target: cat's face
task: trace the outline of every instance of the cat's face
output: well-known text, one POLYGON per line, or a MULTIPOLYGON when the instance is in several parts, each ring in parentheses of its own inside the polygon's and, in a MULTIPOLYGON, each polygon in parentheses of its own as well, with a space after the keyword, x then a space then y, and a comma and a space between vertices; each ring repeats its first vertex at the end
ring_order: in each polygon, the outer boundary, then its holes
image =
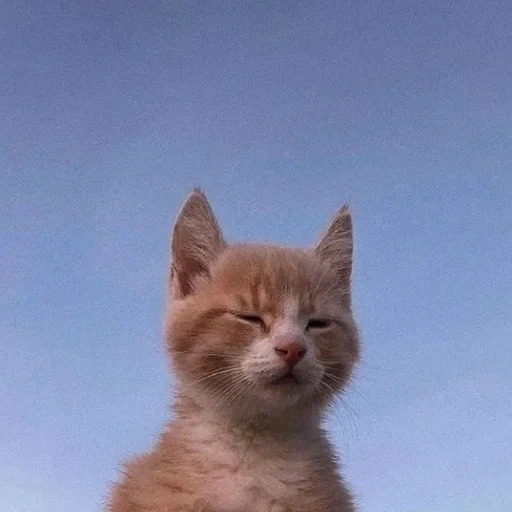
POLYGON ((351 258, 350 215, 344 211, 339 214, 347 217, 331 227, 318 247, 313 251, 259 245, 227 246, 204 196, 196 191, 187 201, 176 224, 173 237, 173 275, 171 281, 173 300, 168 323, 168 346, 182 390, 191 393, 205 405, 242 413, 267 412, 279 413, 283 409, 325 405, 344 388, 358 359, 359 345, 356 328, 350 309, 350 269, 346 267, 351 258), (333 250, 339 259, 332 260, 333 250))

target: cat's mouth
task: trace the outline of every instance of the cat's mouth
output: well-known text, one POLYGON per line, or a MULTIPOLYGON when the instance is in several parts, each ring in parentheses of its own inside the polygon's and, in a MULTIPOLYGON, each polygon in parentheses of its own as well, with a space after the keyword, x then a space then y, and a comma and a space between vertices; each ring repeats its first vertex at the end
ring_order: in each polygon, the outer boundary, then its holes
POLYGON ((274 385, 299 385, 300 383, 296 376, 295 376, 293 372, 290 371, 285 374, 280 376, 272 381, 273 386, 274 385))

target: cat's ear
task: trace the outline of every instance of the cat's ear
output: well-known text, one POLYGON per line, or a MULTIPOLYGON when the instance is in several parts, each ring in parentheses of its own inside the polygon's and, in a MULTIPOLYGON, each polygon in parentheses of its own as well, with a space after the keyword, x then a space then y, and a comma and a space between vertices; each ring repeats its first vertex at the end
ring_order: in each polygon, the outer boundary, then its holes
POLYGON ((179 213, 173 229, 171 248, 171 256, 172 257, 170 283, 172 298, 183 298, 191 293, 194 281, 201 275, 208 275, 211 265, 219 254, 226 246, 221 230, 210 205, 204 193, 199 189, 195 189, 186 200, 179 213))
POLYGON ((338 279, 338 284, 346 293, 349 300, 350 298, 350 287, 352 267, 353 247, 353 241, 352 220, 348 205, 344 205, 337 213, 334 217, 315 249, 316 254, 323 260, 330 264, 338 279))

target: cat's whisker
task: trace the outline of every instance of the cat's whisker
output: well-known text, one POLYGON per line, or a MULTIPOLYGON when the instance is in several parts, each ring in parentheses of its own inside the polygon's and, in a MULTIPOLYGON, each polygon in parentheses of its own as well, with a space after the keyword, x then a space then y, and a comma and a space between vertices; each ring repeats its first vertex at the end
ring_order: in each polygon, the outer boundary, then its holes
POLYGON ((237 367, 229 367, 202 376, 199 378, 192 381, 186 385, 183 389, 185 390, 207 380, 224 375, 236 373, 240 369, 237 367))
POLYGON ((246 393, 249 387, 247 385, 249 382, 245 375, 241 374, 238 379, 234 382, 232 387, 229 388, 229 392, 225 394, 219 405, 219 406, 225 410, 227 410, 231 404, 244 394, 246 393))
MULTIPOLYGON (((365 395, 361 392, 355 388, 350 388, 349 393, 355 395, 364 401, 367 405, 371 406, 371 402, 366 395, 365 395)), ((347 396, 349 396, 348 393, 347 396)))
MULTIPOLYGON (((348 380, 345 378, 340 377, 329 372, 325 372, 324 377, 330 381, 338 383, 345 387, 351 380, 351 379, 348 380)), ((356 395, 368 404, 370 404, 370 402, 366 396, 358 390, 354 388, 350 388, 350 393, 356 395)), ((343 395, 346 397, 349 395, 345 394, 343 395)))
POLYGON ((333 388, 324 381, 322 381, 320 385, 322 391, 322 386, 326 388, 327 392, 320 391, 321 398, 329 398, 328 411, 337 421, 342 431, 346 431, 345 425, 347 420, 349 425, 350 435, 356 435, 359 439, 356 423, 354 419, 355 414, 352 408, 346 404, 344 395, 336 394, 333 388), (347 416, 342 416, 339 409, 338 404, 342 405, 343 410, 347 412, 347 416))
POLYGON ((210 366, 205 361, 189 369, 184 375, 194 375, 198 373, 203 374, 200 376, 213 376, 219 374, 223 372, 228 372, 239 369, 239 365, 224 366, 224 367, 211 371, 208 370, 210 366), (201 371, 204 370, 204 372, 201 371))
POLYGON ((202 357, 204 356, 209 357, 218 357, 223 359, 234 360, 243 360, 245 356, 242 354, 229 354, 225 352, 220 351, 216 352, 211 351, 183 350, 173 350, 172 352, 173 354, 194 355, 202 357))
MULTIPOLYGON (((255 383, 250 381, 247 377, 245 377, 240 384, 240 390, 237 396, 234 397, 233 400, 239 400, 242 396, 246 396, 250 393, 255 389, 256 385, 255 383)), ((250 413, 251 407, 250 401, 246 400, 241 401, 241 409, 238 415, 243 417, 249 415, 245 413, 250 413)))

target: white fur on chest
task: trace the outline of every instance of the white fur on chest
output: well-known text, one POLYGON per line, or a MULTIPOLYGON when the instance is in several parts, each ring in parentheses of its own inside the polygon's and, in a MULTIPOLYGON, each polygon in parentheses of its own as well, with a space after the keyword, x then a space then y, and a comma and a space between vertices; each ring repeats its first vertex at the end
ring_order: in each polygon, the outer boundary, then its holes
POLYGON ((293 441, 286 442, 286 448, 276 439, 259 439, 240 432, 220 433, 215 426, 203 424, 195 430, 197 444, 196 448, 208 475, 208 482, 202 490, 203 499, 213 508, 227 512, 240 512, 250 510, 254 512, 283 512, 287 510, 286 505, 309 481, 310 458, 305 453, 299 453, 295 450, 293 441))

